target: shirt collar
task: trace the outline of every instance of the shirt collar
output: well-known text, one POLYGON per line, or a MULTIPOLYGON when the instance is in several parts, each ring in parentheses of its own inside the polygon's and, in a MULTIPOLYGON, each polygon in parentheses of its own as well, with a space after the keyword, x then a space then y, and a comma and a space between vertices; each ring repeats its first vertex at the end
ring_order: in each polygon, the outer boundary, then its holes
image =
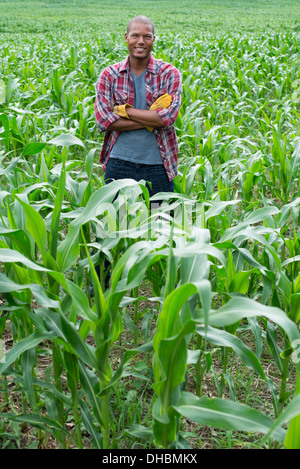
MULTIPOLYGON (((153 73, 155 74, 157 71, 157 61, 150 53, 150 59, 147 68, 148 72, 153 73)), ((130 72, 129 57, 128 55, 127 57, 121 64, 121 66, 119 70, 121 72, 126 71, 130 72)))
POLYGON ((150 59, 148 65, 148 67, 147 68, 150 73, 156 73, 157 71, 157 61, 152 55, 151 53, 150 55, 150 59))

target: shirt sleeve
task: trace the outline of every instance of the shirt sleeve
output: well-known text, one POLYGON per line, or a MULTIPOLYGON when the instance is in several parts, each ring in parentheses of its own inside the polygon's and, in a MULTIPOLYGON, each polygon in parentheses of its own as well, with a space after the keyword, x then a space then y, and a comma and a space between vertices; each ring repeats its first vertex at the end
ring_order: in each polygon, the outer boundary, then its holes
POLYGON ((95 116, 98 127, 101 132, 105 132, 109 126, 111 124, 120 118, 117 114, 113 113, 111 107, 111 89, 110 85, 109 74, 107 70, 104 70, 98 79, 95 86, 96 94, 94 109, 95 109, 95 116))
POLYGON ((180 110, 181 102, 182 85, 181 78, 179 71, 175 68, 168 72, 165 78, 165 82, 166 84, 165 88, 167 93, 172 97, 172 101, 169 107, 165 109, 159 109, 156 111, 163 121, 166 127, 172 126, 175 122, 180 110))

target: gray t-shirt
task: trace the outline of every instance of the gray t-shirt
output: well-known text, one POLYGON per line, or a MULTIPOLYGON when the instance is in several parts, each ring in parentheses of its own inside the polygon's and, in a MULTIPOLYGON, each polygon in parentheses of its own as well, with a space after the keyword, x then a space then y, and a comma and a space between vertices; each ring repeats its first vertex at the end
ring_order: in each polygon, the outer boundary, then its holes
MULTIPOLYGON (((152 165, 163 164, 161 156, 155 136, 153 132, 149 132, 146 128, 121 132, 111 151, 110 158, 116 158, 142 164, 152 165)), ((134 89, 134 102, 133 107, 139 109, 147 110, 145 84, 145 76, 146 70, 137 78, 131 71, 134 89)))

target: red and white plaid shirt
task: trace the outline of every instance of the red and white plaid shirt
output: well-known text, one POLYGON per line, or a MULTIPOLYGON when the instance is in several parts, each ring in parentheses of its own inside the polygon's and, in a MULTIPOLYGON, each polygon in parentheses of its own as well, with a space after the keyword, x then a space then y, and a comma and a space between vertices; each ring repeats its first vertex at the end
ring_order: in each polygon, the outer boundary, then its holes
MULTIPOLYGON (((166 126, 152 130, 155 135, 162 158, 169 179, 171 182, 177 173, 177 161, 178 147, 177 138, 174 127, 174 124, 178 115, 181 103, 181 77, 179 71, 172 65, 156 59, 151 54, 150 58, 145 76, 146 100, 148 108, 155 102, 157 98, 167 93, 173 98, 169 108, 156 110, 166 126)), ((103 71, 98 79, 96 84, 95 115, 96 121, 100 132, 105 132, 104 138, 100 155, 100 163, 103 163, 103 170, 105 170, 111 150, 117 139, 120 133, 119 131, 107 131, 109 125, 120 118, 117 114, 113 113, 112 109, 116 105, 120 105, 128 103, 133 105, 134 101, 134 91, 129 62, 129 56, 124 61, 107 67, 103 71)))

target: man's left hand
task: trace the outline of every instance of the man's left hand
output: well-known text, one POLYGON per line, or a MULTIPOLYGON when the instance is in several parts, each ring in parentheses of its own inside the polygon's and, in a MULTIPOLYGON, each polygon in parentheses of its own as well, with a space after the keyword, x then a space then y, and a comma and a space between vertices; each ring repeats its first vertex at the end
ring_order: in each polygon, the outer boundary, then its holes
POLYGON ((132 106, 128 103, 124 105, 117 105, 113 107, 113 112, 121 117, 128 119, 130 119, 127 113, 126 108, 132 108, 132 106))

